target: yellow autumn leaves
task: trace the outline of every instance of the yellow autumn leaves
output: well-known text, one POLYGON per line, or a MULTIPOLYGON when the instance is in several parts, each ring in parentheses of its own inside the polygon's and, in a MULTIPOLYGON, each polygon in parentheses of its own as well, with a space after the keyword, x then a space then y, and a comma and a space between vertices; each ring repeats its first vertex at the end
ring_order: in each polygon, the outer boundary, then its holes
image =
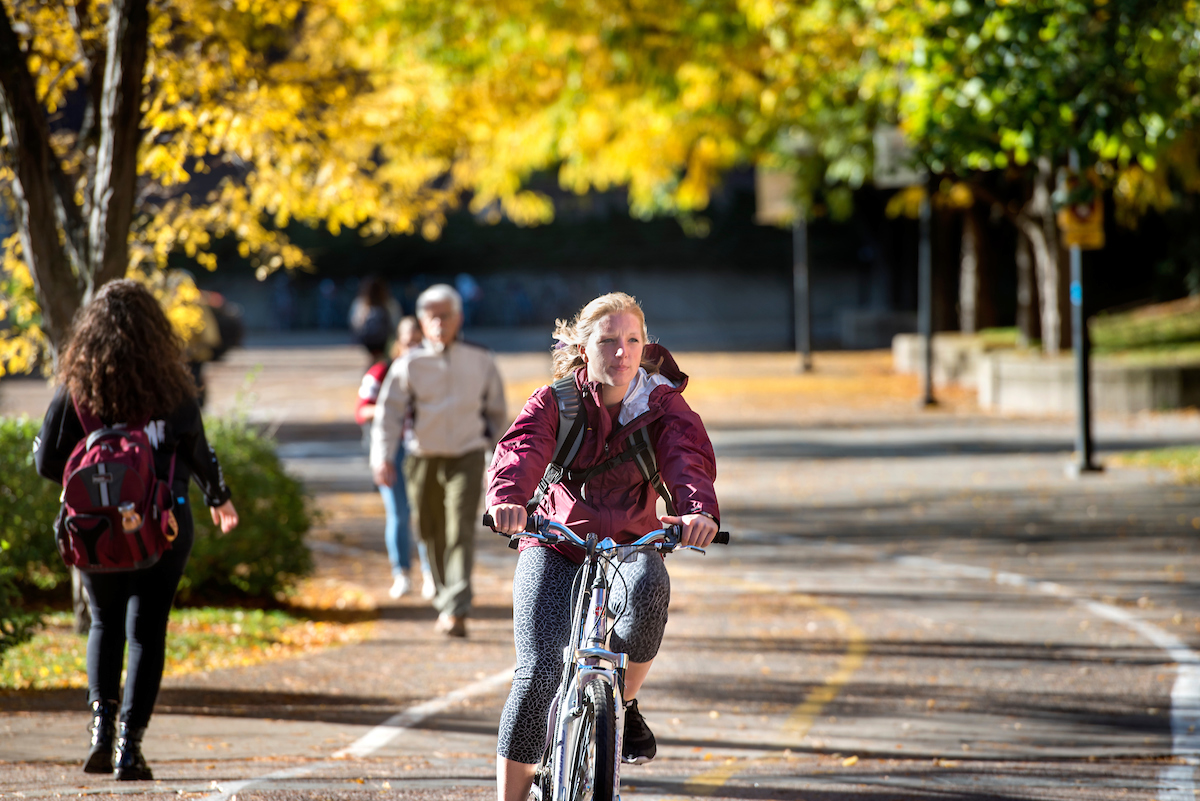
MULTIPOLYGON (((1023 165, 1042 151, 1022 106, 1005 125, 946 125, 945 117, 1010 101, 1018 81, 984 83, 968 53, 985 37, 999 55, 1008 36, 1041 19, 1100 24, 1101 9, 1078 11, 1051 0, 981 6, 937 0, 656 0, 490 0, 158 0, 150 4, 149 53, 145 73, 138 215, 130 233, 132 264, 145 272, 164 268, 171 253, 181 253, 214 270, 213 240, 231 236, 262 278, 277 268, 306 268, 309 257, 287 239, 285 229, 296 222, 376 238, 399 233, 438 237, 449 213, 465 200, 480 220, 535 225, 553 220, 553 203, 541 188, 548 177, 572 193, 626 187, 631 211, 640 218, 665 213, 693 218, 704 210, 724 171, 751 161, 796 173, 802 203, 815 212, 848 213, 851 191, 870 179, 873 130, 894 123, 910 134, 940 136, 950 164, 981 171, 1023 165), (974 39, 958 28, 979 18, 974 39)), ((76 24, 81 3, 1 0, 23 37, 39 96, 49 113, 58 115, 87 78, 89 59, 104 48, 105 4, 76 24)), ((1165 207, 1171 190, 1148 152, 1113 181, 1120 220, 1165 207)), ((64 124, 52 143, 82 202, 88 191, 89 141, 64 124)), ((1150 136, 1169 120, 1152 109, 1139 122, 1150 136)), ((1129 137, 1113 128, 1102 145, 1121 147, 1129 137)), ((0 357, 19 358, 11 343, 0 357)), ((1030 36, 1055 30, 1049 21, 1030 36)))

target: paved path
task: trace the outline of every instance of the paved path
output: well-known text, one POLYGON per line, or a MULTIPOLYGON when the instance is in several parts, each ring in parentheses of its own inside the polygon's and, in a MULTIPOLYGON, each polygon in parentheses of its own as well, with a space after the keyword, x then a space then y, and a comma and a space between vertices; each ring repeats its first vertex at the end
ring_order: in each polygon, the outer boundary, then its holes
MULTIPOLYGON (((766 799, 1186 799, 1195 797, 1200 674, 1200 599, 1197 595, 1200 488, 1176 486, 1164 473, 1118 468, 1075 482, 1063 475, 1073 438, 1070 421, 982 418, 961 397, 934 414, 914 412, 902 380, 886 376, 873 357, 830 357, 810 383, 784 374, 780 357, 694 357, 694 403, 709 421, 718 453, 725 525, 736 533, 734 546, 672 557, 673 597, 669 634, 641 701, 660 742, 659 759, 624 771, 624 797, 766 799)), ((389 602, 376 495, 364 487, 365 465, 340 403, 359 366, 348 351, 243 352, 213 379, 224 399, 248 362, 261 362, 254 414, 277 425, 288 465, 307 480, 334 514, 315 535, 323 577, 358 583, 381 600, 375 634, 368 642, 292 660, 173 679, 167 683, 146 749, 159 782, 123 787, 77 772, 86 722, 75 693, 26 696, 0 715, 0 792, 38 796, 110 793, 220 799, 491 798, 492 748, 511 655, 508 593, 513 559, 498 538, 480 532, 479 609, 466 642, 447 643, 432 635, 432 612, 416 599, 389 602)), ((1101 455, 1163 443, 1200 442, 1200 417, 1177 414, 1102 420, 1096 433, 1101 455)), ((512 384, 531 387, 543 379, 544 356, 505 357, 512 384)))

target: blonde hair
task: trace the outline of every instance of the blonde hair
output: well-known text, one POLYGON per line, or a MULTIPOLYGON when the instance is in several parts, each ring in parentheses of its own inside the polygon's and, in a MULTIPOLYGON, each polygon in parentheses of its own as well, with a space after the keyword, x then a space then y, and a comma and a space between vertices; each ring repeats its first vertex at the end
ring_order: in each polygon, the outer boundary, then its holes
MULTIPOLYGON (((637 317, 642 329, 643 343, 647 343, 647 334, 644 314, 638 302, 633 296, 620 292, 613 292, 595 298, 583 307, 570 322, 560 319, 556 320, 556 326, 553 336, 559 342, 552 351, 554 379, 569 375, 585 363, 579 349, 586 345, 600 320, 610 315, 622 313, 630 313, 637 317)), ((657 372, 658 365, 643 359, 642 366, 652 373, 657 372)))

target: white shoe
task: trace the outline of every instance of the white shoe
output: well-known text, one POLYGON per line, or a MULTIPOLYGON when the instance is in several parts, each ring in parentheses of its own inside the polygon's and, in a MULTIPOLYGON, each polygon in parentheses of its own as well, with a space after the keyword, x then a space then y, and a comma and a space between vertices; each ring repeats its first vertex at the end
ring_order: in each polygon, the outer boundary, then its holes
POLYGON ((427 600, 433 599, 436 594, 436 588, 433 577, 431 572, 423 572, 423 580, 422 597, 427 600))
POLYGON ((409 593, 411 586, 408 576, 404 573, 397 574, 389 591, 389 596, 394 599, 398 598, 409 593))

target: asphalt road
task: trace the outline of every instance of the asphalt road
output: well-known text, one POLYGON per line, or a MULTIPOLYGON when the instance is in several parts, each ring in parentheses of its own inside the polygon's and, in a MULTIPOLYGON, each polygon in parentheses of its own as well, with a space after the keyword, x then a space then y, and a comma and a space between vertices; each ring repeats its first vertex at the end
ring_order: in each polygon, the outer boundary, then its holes
MULTIPOLYGON (((735 543, 670 558, 674 594, 667 637, 640 703, 659 739, 658 759, 623 771, 624 799, 726 798, 855 801, 869 799, 1192 799, 1200 785, 1200 598, 1197 594, 1200 488, 1178 486, 1162 472, 1115 467, 1077 481, 1064 476, 1073 437, 1070 421, 986 418, 963 406, 927 414, 888 404, 849 409, 832 398, 827 415, 711 415, 725 525, 735 543)), ((0 796, 109 795, 219 799, 491 798, 495 729, 512 659, 509 589, 514 555, 496 537, 479 532, 478 607, 467 642, 444 642, 432 632, 433 613, 417 599, 389 600, 377 505, 353 431, 330 398, 357 367, 343 356, 288 353, 263 360, 269 365, 329 363, 302 393, 262 384, 256 413, 277 422, 284 456, 333 512, 314 537, 324 577, 359 584, 381 600, 373 637, 366 642, 295 659, 168 680, 145 746, 158 782, 122 785, 78 772, 87 718, 77 691, 0 697, 0 796)), ((1200 417, 1173 413, 1101 421, 1096 434, 1101 457, 1162 443, 1200 442, 1200 417)), ((513 359, 511 372, 536 381, 538 359, 513 359)))

